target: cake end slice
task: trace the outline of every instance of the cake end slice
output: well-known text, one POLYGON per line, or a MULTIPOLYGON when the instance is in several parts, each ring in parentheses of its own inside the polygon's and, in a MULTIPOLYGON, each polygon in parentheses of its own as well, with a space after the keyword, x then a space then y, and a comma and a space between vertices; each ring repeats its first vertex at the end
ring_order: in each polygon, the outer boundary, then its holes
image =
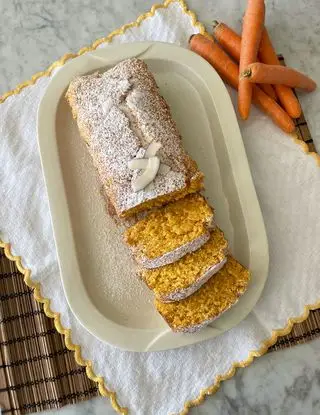
POLYGON ((226 265, 212 278, 196 292, 184 300, 170 303, 164 303, 156 299, 155 304, 157 310, 174 332, 194 333, 212 322, 235 304, 241 296, 247 289, 250 277, 249 271, 229 255, 226 265))

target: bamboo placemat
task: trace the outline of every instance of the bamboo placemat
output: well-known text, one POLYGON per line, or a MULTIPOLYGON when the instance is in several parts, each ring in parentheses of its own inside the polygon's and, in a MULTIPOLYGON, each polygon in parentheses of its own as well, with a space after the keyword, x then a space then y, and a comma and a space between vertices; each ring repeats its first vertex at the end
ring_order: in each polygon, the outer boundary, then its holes
MULTIPOLYGON (((36 412, 54 408, 58 408, 64 405, 88 399, 98 395, 98 390, 94 382, 88 379, 85 373, 85 368, 77 365, 74 359, 73 353, 64 346, 63 337, 55 329, 52 320, 45 316, 42 305, 35 301, 32 291, 24 284, 22 276, 14 264, 6 258, 2 249, 0 249, 0 390, 0 406, 3 414, 12 414, 16 415, 36 412)), ((292 332, 286 336, 280 337, 275 345, 271 347, 270 351, 282 349, 312 340, 320 335, 320 310, 310 312, 309 318, 305 322, 294 325, 292 332)))
MULTIPOLYGON (((5 257, 3 249, 0 250, 0 406, 3 414, 12 414, 16 415, 36 412, 59 407, 93 397, 98 395, 98 389, 95 383, 86 377, 85 368, 77 365, 72 352, 65 347, 63 337, 55 329, 52 320, 45 316, 42 305, 36 302, 33 296, 33 290, 27 287, 23 281, 23 276, 17 269, 15 264, 5 257)), ((320 334, 320 310, 311 311, 307 320, 299 324, 295 324, 290 334, 279 338, 276 344, 271 347, 269 351, 279 350, 317 338, 320 334)), ((316 151, 305 119, 303 115, 296 122, 299 139, 306 143, 310 151, 316 151)), ((284 63, 282 56, 280 60, 284 63)))
POLYGON ((63 337, 54 328, 53 320, 45 316, 42 304, 37 303, 33 296, 32 290, 25 285, 22 274, 17 269, 15 263, 10 261, 5 257, 3 249, 0 249, 0 385, 0 408, 2 408, 2 414, 19 414, 30 413, 47 409, 60 407, 66 404, 78 402, 98 395, 97 385, 85 375, 85 368, 77 365, 74 358, 74 354, 65 347, 63 337))

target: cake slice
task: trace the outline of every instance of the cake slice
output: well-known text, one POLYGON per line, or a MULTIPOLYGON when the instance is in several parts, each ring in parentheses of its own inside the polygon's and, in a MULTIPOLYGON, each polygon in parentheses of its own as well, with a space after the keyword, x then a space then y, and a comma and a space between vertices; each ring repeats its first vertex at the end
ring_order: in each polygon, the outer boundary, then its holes
POLYGON ((156 308, 173 331, 189 333, 196 332, 213 321, 237 302, 240 296, 246 291, 250 277, 250 272, 232 257, 228 257, 226 265, 212 278, 197 291, 192 295, 185 299, 180 301, 169 303, 163 303, 156 299, 155 304, 156 308))
POLYGON ((224 237, 223 232, 217 228, 211 233, 209 241, 204 244, 201 248, 194 252, 188 254, 178 261, 162 267, 150 270, 142 270, 140 275, 143 280, 154 293, 157 299, 163 302, 179 301, 191 295, 196 291, 220 270, 226 262, 227 241, 224 237))
POLYGON ((156 268, 173 263, 189 253, 195 251, 208 241, 210 237, 210 230, 213 226, 213 211, 204 198, 199 194, 191 194, 180 200, 173 202, 162 208, 153 211, 148 214, 131 227, 127 229, 124 235, 125 241, 131 249, 136 260, 139 264, 148 269, 156 268))
POLYGON ((196 164, 184 150, 180 134, 166 102, 160 94, 155 80, 146 63, 138 59, 134 58, 123 61, 104 73, 95 73, 77 77, 70 83, 66 96, 74 117, 77 121, 80 134, 85 141, 99 174, 103 186, 119 217, 127 217, 142 211, 163 205, 183 197, 188 194, 199 191, 203 186, 203 176, 196 164))

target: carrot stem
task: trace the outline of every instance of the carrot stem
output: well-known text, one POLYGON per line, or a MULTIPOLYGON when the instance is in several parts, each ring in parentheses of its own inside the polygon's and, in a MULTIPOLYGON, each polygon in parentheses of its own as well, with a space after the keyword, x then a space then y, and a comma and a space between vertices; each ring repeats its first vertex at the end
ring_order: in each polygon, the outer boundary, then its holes
POLYGON ((213 30, 220 24, 219 21, 215 20, 213 20, 212 24, 213 30))
MULTIPOLYGON (((252 72, 250 68, 249 68, 245 70, 240 74, 240 78, 251 78, 252 74, 252 72)), ((252 81, 252 79, 249 80, 252 81)))

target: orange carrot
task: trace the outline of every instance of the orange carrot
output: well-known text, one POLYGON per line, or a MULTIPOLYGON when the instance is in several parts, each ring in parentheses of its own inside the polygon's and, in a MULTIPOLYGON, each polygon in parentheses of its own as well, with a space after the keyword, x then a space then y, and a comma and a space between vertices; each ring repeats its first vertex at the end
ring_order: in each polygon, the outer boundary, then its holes
POLYGON ((213 35, 226 52, 234 59, 238 62, 240 61, 241 43, 241 36, 236 33, 235 31, 225 24, 217 21, 213 21, 213 35))
POLYGON ((201 56, 211 64, 217 71, 223 79, 225 81, 230 85, 236 89, 238 88, 239 74, 239 69, 237 64, 219 47, 217 43, 204 36, 200 34, 196 34, 191 36, 189 40, 189 45, 192 51, 193 51, 201 56))
POLYGON ((253 85, 253 94, 252 98, 255 105, 257 106, 272 119, 275 124, 279 126, 282 130, 288 133, 292 133, 295 129, 295 125, 291 117, 284 111, 282 107, 278 104, 270 97, 261 90, 257 85, 253 85))
MULTIPOLYGON (((213 21, 213 34, 215 38, 227 53, 239 63, 240 58, 241 44, 241 38, 235 31, 225 24, 221 22, 213 21)), ((263 84, 259 87, 264 90, 265 93, 275 100, 278 100, 274 89, 271 85, 263 84)))
MULTIPOLYGON (((299 118, 301 115, 301 107, 299 102, 292 89, 287 86, 283 85, 275 85, 274 87, 276 91, 278 97, 283 107, 292 118, 299 118)), ((280 65, 280 62, 274 49, 268 34, 266 28, 264 28, 262 35, 259 52, 260 61, 266 64, 273 65, 280 65)), ((241 68, 242 73, 246 68, 241 68)))
POLYGON ((260 84, 259 87, 268 95, 273 99, 276 101, 278 100, 277 97, 276 93, 272 85, 266 83, 264 84, 260 84))
POLYGON ((312 79, 305 75, 291 68, 286 67, 277 65, 269 65, 261 63, 252 63, 240 76, 243 77, 254 83, 265 84, 281 84, 289 86, 295 88, 299 88, 311 92, 315 90, 317 85, 312 79))
MULTIPOLYGON (((239 67, 220 47, 217 43, 200 34, 197 34, 190 37, 189 44, 190 48, 209 62, 217 71, 223 80, 236 89, 238 89, 239 81, 239 67)), ((295 127, 293 121, 283 109, 271 98, 263 92, 260 88, 253 84, 253 102, 262 109, 262 111, 269 115, 272 120, 276 124, 286 132, 290 133, 294 131, 295 127)))
MULTIPOLYGON (((247 0, 247 7, 243 22, 242 39, 241 43, 240 64, 240 73, 250 64, 256 61, 264 25, 265 9, 264 0, 247 0)), ((252 97, 252 86, 248 80, 244 79, 240 79, 239 83, 238 106, 240 115, 244 120, 248 118, 250 112, 250 108, 252 97)))

